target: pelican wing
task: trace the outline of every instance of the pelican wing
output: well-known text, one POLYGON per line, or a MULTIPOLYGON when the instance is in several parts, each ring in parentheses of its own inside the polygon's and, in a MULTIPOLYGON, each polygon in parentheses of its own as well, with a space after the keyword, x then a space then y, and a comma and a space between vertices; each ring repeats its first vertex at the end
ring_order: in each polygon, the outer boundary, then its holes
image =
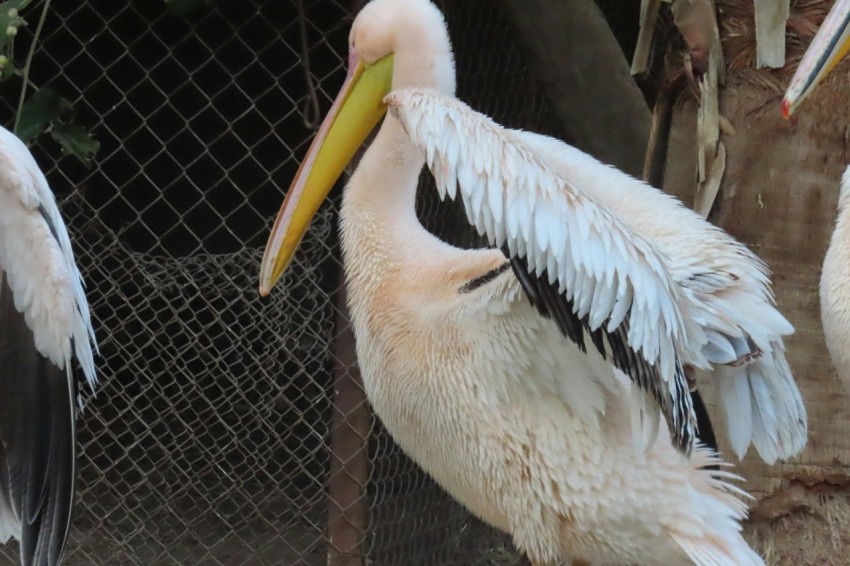
POLYGON ((22 565, 56 565, 60 560, 70 527, 75 471, 75 429, 77 385, 72 370, 72 357, 76 357, 89 384, 94 388, 95 378, 92 348, 94 337, 80 274, 74 262, 69 237, 54 198, 43 175, 26 147, 10 132, 0 127, 0 543, 11 537, 20 539, 22 565))
POLYGON ((58 563, 68 534, 72 507, 75 470, 75 437, 74 386, 59 368, 36 351, 32 333, 25 324, 24 316, 15 309, 12 294, 4 279, 0 287, 0 540, 11 535, 20 540, 22 564, 51 565, 58 563), (2 533, 5 522, 7 531, 2 533))
POLYGON ((553 318, 566 336, 582 347, 587 334, 595 347, 659 403, 677 447, 689 452, 694 436, 694 414, 676 346, 687 338, 680 291, 669 272, 666 258, 639 234, 620 221, 615 214, 563 178, 512 133, 457 100, 431 91, 407 89, 393 92, 386 99, 392 115, 399 119, 412 141, 421 148, 436 179, 441 196, 461 194, 469 221, 510 259, 512 268, 535 307, 545 316, 553 318))
POLYGON ((613 211, 621 221, 646 238, 667 258, 670 271, 690 306, 688 310, 696 327, 688 326, 688 341, 678 343, 679 354, 684 363, 710 370, 720 392, 721 405, 725 413, 733 451, 741 458, 752 442, 767 463, 796 454, 805 446, 807 435, 806 411, 785 356, 783 337, 793 333, 793 327, 776 308, 767 267, 751 250, 671 196, 608 165, 556 139, 527 132, 513 132, 564 177, 613 211))

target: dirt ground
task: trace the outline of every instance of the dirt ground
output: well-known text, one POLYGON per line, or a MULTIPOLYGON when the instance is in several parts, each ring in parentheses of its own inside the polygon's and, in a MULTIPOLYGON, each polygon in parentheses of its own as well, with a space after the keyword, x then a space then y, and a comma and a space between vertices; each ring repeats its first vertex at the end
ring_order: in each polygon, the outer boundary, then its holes
MULTIPOLYGON (((743 529, 745 538, 770 566, 850 566, 850 493, 843 492, 826 494, 809 493, 802 489, 796 490, 792 488, 789 498, 793 498, 795 508, 789 513, 784 512, 777 518, 770 507, 756 512, 752 520, 748 521, 743 529)), ((476 549, 469 548, 467 565, 476 566, 518 566, 522 557, 508 545, 487 547, 486 542, 476 549)), ((786 505, 790 499, 786 498, 781 504, 786 505)))
POLYGON ((775 518, 755 518, 745 527, 745 537, 764 558, 766 563, 773 566, 809 565, 844 566, 850 564, 850 492, 827 494, 806 494, 797 501, 798 506, 791 513, 775 518))
MULTIPOLYGON (((813 494, 801 491, 790 495, 794 501, 794 510, 772 518, 770 508, 755 512, 755 518, 745 525, 745 537, 770 566, 845 566, 850 564, 850 493, 813 494)), ((451 559, 437 561, 421 560, 415 561, 417 565, 466 566, 518 566, 522 558, 511 546, 507 540, 477 521, 469 527, 475 531, 451 559)), ((258 563, 257 556, 247 557, 242 545, 233 545, 232 552, 219 548, 218 560, 208 563, 221 564, 221 559, 233 564, 270 564, 303 565, 323 563, 321 547, 315 548, 315 555, 306 556, 294 554, 288 545, 267 543, 276 539, 275 533, 257 533, 256 547, 268 547, 270 552, 277 548, 277 555, 264 556, 258 563), (289 547, 289 553, 280 551, 289 547)), ((109 548, 109 541, 80 540, 86 552, 76 552, 68 562, 72 564, 116 564, 127 563, 114 557, 120 554, 117 548, 109 548)), ((178 559, 179 553, 173 553, 171 560, 154 564, 193 564, 191 560, 178 559)), ((14 566, 15 562, 11 556, 0 553, 0 566, 14 566)), ((376 561, 373 566, 398 566, 376 561)), ((190 557, 192 549, 186 548, 190 557)))

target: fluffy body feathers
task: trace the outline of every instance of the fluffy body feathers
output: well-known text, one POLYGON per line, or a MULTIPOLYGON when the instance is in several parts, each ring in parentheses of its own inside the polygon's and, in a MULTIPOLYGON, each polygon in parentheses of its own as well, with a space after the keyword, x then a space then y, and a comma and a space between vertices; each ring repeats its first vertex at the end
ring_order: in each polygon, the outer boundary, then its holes
POLYGON ((850 166, 842 177, 839 200, 839 207, 836 224, 824 261, 819 288, 821 315, 825 339, 833 364, 848 393, 850 393, 850 166))

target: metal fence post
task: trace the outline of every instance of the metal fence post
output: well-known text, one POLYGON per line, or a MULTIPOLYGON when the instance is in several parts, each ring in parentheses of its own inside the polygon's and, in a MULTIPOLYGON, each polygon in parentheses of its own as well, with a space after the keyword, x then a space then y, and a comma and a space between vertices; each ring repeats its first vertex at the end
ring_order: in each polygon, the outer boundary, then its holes
POLYGON ((365 538, 369 523, 369 508, 366 490, 369 474, 368 449, 368 439, 371 427, 371 415, 357 365, 354 334, 349 322, 343 269, 340 273, 340 285, 335 300, 337 310, 334 373, 334 388, 332 396, 332 421, 331 425, 328 532, 329 545, 327 562, 329 566, 363 566, 365 562, 361 545, 365 538))

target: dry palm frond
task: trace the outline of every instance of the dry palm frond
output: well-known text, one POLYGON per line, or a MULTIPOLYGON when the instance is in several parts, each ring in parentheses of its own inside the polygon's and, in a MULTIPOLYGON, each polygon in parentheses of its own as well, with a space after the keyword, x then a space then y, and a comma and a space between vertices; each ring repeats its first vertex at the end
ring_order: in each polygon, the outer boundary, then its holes
POLYGON ((790 7, 790 0, 754 0, 754 8, 757 43, 757 67, 781 68, 785 62, 785 33, 790 7))
POLYGON ((755 20, 752 0, 717 0, 721 36, 731 84, 755 84, 774 94, 781 92, 793 73, 803 53, 832 5, 830 0, 798 0, 792 3, 786 29, 786 64, 780 69, 756 69, 757 55, 755 20))

